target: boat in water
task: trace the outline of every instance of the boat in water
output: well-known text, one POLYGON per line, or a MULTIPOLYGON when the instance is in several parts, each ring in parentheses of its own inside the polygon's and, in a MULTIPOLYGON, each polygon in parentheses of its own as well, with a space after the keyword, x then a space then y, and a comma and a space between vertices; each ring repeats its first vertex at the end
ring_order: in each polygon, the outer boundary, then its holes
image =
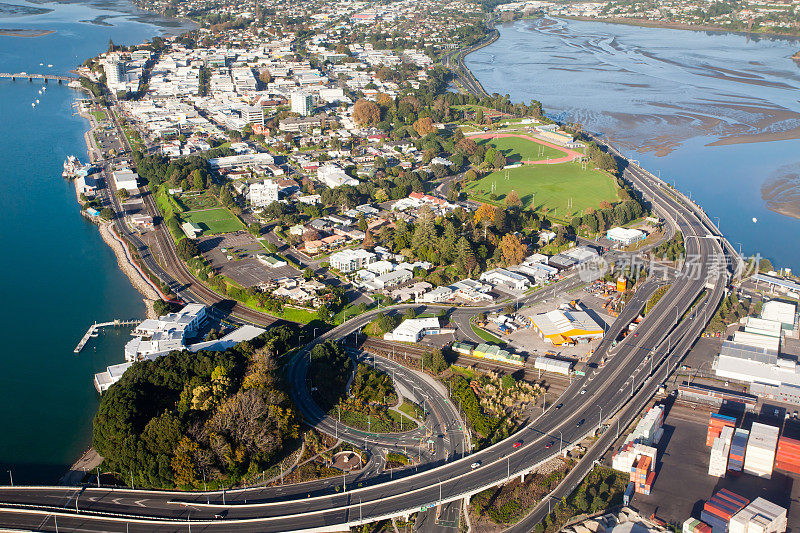
POLYGON ((79 169, 81 169, 83 166, 77 157, 72 155, 68 155, 63 164, 63 168, 62 177, 72 179, 76 177, 79 169))

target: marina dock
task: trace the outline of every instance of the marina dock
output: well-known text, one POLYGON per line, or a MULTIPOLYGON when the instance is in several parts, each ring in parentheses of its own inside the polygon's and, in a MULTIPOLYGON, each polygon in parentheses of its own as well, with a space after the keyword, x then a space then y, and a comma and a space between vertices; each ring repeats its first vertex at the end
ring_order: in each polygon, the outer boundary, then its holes
POLYGON ((142 321, 138 319, 124 320, 116 319, 112 321, 100 323, 95 322, 87 331, 74 350, 74 353, 80 353, 85 346, 89 339, 97 336, 97 332, 100 328, 107 327, 113 327, 128 326, 137 324, 142 321))

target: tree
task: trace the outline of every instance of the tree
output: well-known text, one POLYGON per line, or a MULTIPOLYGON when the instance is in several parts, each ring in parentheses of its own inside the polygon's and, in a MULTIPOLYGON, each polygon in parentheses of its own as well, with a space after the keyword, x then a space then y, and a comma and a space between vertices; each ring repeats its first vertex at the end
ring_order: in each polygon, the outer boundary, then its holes
POLYGON ((508 193, 505 200, 506 206, 510 208, 521 207, 522 203, 518 195, 514 189, 508 193))
POLYGON ((259 74, 259 79, 262 83, 267 84, 271 83, 273 80, 273 78, 271 74, 267 69, 263 69, 259 74))
POLYGON ((414 122, 413 126, 416 132, 422 137, 423 137, 437 130, 431 117, 423 117, 414 122))
POLYGON ((462 152, 468 156, 472 156, 476 153, 478 149, 478 145, 473 139, 469 138, 463 138, 458 141, 455 147, 457 151, 462 152))
POLYGON ((205 187, 205 180, 203 175, 200 169, 195 169, 192 173, 192 182, 194 190, 203 190, 205 187))
POLYGON ((375 245, 374 238, 370 230, 365 231, 365 237, 362 244, 362 247, 367 250, 371 250, 373 249, 375 245))
POLYGON ((192 258, 195 257, 200 253, 198 248, 194 241, 190 239, 185 237, 179 241, 176 246, 178 253, 182 260, 187 261, 192 258))
POLYGON ((353 111, 353 120, 360 126, 368 126, 377 124, 380 120, 380 109, 376 103, 364 99, 360 99, 354 104, 353 111))
POLYGON ((493 165, 495 169, 501 169, 505 167, 507 163, 507 161, 505 157, 502 153, 498 152, 494 157, 492 161, 493 165))
POLYGON ((107 207, 101 210, 99 216, 104 220, 109 221, 115 218, 115 214, 113 210, 107 207))
POLYGON ((306 242, 314 241, 319 239, 319 235, 318 231, 313 229, 309 229, 303 233, 303 241, 306 242))
POLYGON ((469 242, 463 235, 458 241, 457 246, 457 256, 459 265, 465 275, 469 275, 473 270, 477 264, 474 252, 469 242))
POLYGON ((492 221, 495 217, 495 207, 490 204, 482 204, 476 211, 473 217, 473 222, 477 224, 483 221, 492 221))
POLYGON ((262 229, 261 224, 255 222, 248 225, 248 232, 255 236, 260 236, 262 229))
POLYGON ((493 165, 495 159, 498 154, 502 155, 495 147, 491 147, 486 150, 484 157, 484 162, 489 165, 493 165))
POLYGON ((392 97, 385 93, 379 93, 376 97, 376 103, 380 106, 387 107, 393 104, 393 100, 392 97))
POLYGON ((121 200, 125 200, 129 198, 130 194, 128 190, 124 188, 117 190, 117 197, 121 199, 121 200))
POLYGON ((503 237, 500 243, 501 255, 504 262, 508 265, 518 265, 523 261, 527 252, 527 246, 522 243, 516 235, 508 233, 503 237))

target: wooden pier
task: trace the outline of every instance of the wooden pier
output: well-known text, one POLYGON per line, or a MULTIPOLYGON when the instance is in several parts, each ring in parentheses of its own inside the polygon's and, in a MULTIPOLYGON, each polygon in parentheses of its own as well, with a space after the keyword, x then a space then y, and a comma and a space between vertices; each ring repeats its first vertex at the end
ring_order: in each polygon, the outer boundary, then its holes
POLYGON ((90 339, 97 336, 97 331, 103 327, 117 327, 135 325, 142 321, 137 319, 126 320, 116 319, 112 321, 100 323, 95 322, 87 331, 74 350, 74 353, 80 353, 90 339))

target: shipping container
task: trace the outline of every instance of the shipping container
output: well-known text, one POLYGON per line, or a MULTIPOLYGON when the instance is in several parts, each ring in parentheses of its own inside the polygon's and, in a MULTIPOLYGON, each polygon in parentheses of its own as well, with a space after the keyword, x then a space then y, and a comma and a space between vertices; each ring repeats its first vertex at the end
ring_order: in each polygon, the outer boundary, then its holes
POLYGON ((750 474, 769 479, 771 477, 774 464, 779 432, 779 428, 759 423, 753 423, 750 432, 745 452, 743 471, 750 474))

